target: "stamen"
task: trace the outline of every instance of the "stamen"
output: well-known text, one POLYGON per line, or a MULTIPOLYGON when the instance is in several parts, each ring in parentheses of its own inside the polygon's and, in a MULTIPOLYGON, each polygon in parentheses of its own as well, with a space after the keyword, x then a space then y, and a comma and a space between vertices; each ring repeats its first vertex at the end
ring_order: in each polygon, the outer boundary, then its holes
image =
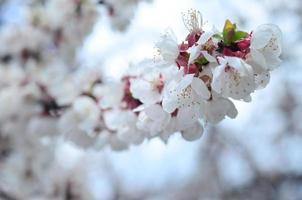
POLYGON ((203 23, 203 21, 201 13, 199 11, 192 9, 191 9, 185 14, 186 13, 182 13, 182 17, 185 27, 191 32, 196 32, 201 31, 203 23))

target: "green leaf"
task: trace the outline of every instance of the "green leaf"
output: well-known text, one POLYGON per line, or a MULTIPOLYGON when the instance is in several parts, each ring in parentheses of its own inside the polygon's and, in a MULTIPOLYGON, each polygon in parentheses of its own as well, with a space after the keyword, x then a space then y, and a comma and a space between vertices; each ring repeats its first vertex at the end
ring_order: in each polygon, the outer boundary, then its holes
POLYGON ((194 62, 201 65, 205 65, 209 63, 207 59, 204 57, 202 57, 198 59, 194 62))
POLYGON ((218 33, 216 34, 214 34, 213 37, 217 39, 223 40, 223 38, 222 34, 218 33))
POLYGON ((223 31, 223 40, 226 45, 230 45, 232 43, 235 36, 236 24, 233 24, 230 20, 226 20, 223 31))
POLYGON ((236 31, 233 39, 233 43, 235 41, 237 41, 246 37, 247 37, 248 33, 243 31, 236 31))

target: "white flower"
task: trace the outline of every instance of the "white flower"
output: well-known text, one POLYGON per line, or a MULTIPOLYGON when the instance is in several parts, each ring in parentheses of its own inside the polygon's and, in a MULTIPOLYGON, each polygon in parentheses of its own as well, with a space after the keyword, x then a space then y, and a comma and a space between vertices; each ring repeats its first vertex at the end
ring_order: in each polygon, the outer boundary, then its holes
POLYGON ((226 57, 224 58, 218 57, 220 65, 215 68, 213 72, 213 80, 211 85, 213 90, 222 95, 222 96, 227 98, 230 97, 237 100, 241 100, 242 99, 246 101, 250 101, 250 95, 255 89, 254 74, 251 66, 246 63, 241 59, 236 57, 226 57))
POLYGON ((171 115, 163 110, 163 109, 159 104, 155 104, 147 107, 143 109, 144 110, 139 113, 137 124, 138 129, 142 131, 147 131, 151 137, 158 135, 164 132, 170 121, 171 117, 171 115))
POLYGON ((28 134, 32 137, 41 137, 46 136, 51 137, 58 136, 58 135, 60 131, 56 128, 58 128, 57 123, 58 125, 58 120, 57 118, 49 117, 42 117, 38 116, 34 118, 32 118, 28 124, 27 130, 28 134))
POLYGON ((180 70, 180 77, 176 77, 174 80, 170 81, 166 88, 165 87, 164 94, 162 104, 164 110, 169 113, 172 113, 172 115, 176 115, 177 126, 177 130, 180 131, 185 130, 194 125, 199 119, 203 117, 203 109, 205 101, 210 98, 210 93, 207 87, 204 82, 200 79, 193 76, 193 74, 189 74, 182 77, 182 73, 180 70))
POLYGON ((168 66, 172 64, 175 64, 176 60, 178 57, 179 53, 179 49, 176 37, 172 30, 167 30, 165 34, 161 36, 161 40, 155 44, 159 54, 163 60, 163 63, 168 66))
POLYGON ((143 104, 150 105, 154 104, 161 101, 161 93, 164 86, 164 83, 163 76, 160 72, 156 71, 150 71, 152 72, 147 72, 141 77, 135 78, 130 80, 131 83, 130 88, 131 93, 133 97, 140 100, 143 104))
POLYGON ((86 97, 85 96, 77 98, 73 104, 72 109, 75 115, 78 120, 80 129, 88 132, 92 131, 98 123, 99 123, 100 119, 101 112, 97 105, 95 101, 89 97, 86 97))
POLYGON ((196 121, 193 125, 187 128, 182 131, 181 132, 183 138, 188 141, 193 141, 199 139, 203 134, 204 129, 203 126, 200 121, 196 121))
POLYGON ((189 50, 190 55, 189 60, 189 64, 194 63, 192 62, 200 56, 201 53, 208 61, 209 62, 216 62, 216 58, 209 54, 209 53, 207 50, 207 46, 206 46, 209 42, 209 41, 216 32, 212 31, 206 31, 208 32, 203 32, 196 44, 192 46, 189 50))
POLYGON ((171 135, 179 131, 178 126, 178 121, 176 117, 172 117, 169 119, 169 123, 166 125, 164 130, 160 133, 159 137, 160 137, 166 144, 168 140, 171 135))
POLYGON ((12 56, 15 61, 20 61, 21 64, 23 60, 21 55, 22 51, 27 50, 25 51, 32 52, 39 52, 44 53, 43 49, 49 40, 42 31, 33 27, 29 25, 23 26, 18 26, 8 25, 5 29, 1 30, 0 35, 1 40, 0 41, 0 54, 1 56, 7 54, 11 56, 12 56))
POLYGON ((124 96, 123 85, 122 83, 110 83, 106 84, 99 84, 94 87, 93 91, 93 95, 97 97, 99 100, 99 106, 104 109, 111 108, 119 107, 121 103, 123 96, 124 96))
MULTIPOLYGON (((77 87, 75 83, 70 79, 69 78, 65 80, 62 80, 54 81, 54 83, 50 84, 49 91, 50 94, 55 98, 57 103, 61 105, 65 105, 72 104, 72 103, 79 95, 82 91, 81 88, 77 87)), ((51 83, 51 81, 47 81, 47 83, 51 83)))
POLYGON ((59 125, 59 129, 66 139, 81 147, 86 148, 92 147, 97 141, 98 130, 97 130, 100 126, 101 111, 97 105, 90 97, 82 96, 75 100, 75 101, 70 109, 64 113, 64 115, 60 118, 59 125))
POLYGON ((250 61, 255 67, 257 73, 262 71, 263 70, 272 70, 278 66, 281 62, 280 57, 282 50, 281 48, 282 44, 282 35, 280 28, 278 26, 270 24, 265 24, 267 25, 262 25, 260 26, 253 32, 251 40, 251 56, 250 61))
POLYGON ((104 114, 104 120, 105 124, 110 131, 112 131, 116 132, 117 137, 122 141, 131 144, 138 144, 142 143, 144 138, 141 132, 137 130, 136 125, 137 120, 137 116, 132 111, 126 110, 114 109, 112 110, 106 111, 104 114))
POLYGON ((79 123, 77 117, 74 112, 70 111, 68 111, 62 116, 61 117, 58 126, 61 134, 63 135, 65 140, 69 141, 78 146, 82 148, 89 148, 93 147, 96 141, 96 135, 94 135, 90 134, 79 128, 78 123, 79 123))
POLYGON ((174 112, 177 108, 188 107, 200 104, 203 100, 206 100, 210 98, 210 93, 207 87, 204 82, 200 79, 195 77, 194 76, 193 74, 189 74, 184 76, 182 76, 182 70, 175 79, 170 81, 167 86, 164 90, 163 95, 163 99, 162 106, 163 104, 163 109, 169 113, 170 113, 174 112))
POLYGON ((204 117, 205 121, 210 123, 215 124, 221 121, 227 116, 231 118, 235 118, 237 116, 238 112, 233 102, 228 99, 224 98, 220 96, 213 92, 212 99, 206 102, 204 106, 204 117))

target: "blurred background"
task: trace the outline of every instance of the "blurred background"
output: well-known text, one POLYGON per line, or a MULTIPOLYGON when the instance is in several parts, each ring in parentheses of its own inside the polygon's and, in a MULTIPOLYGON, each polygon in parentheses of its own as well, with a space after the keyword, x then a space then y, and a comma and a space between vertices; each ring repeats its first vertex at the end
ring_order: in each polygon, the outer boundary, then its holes
MULTIPOLYGON (((60 141, 54 150, 54 159, 49 165, 55 166, 51 172, 42 170, 41 177, 59 185, 64 195, 60 196, 51 195, 43 196, 38 186, 32 186, 28 181, 21 184, 19 188, 13 188, 18 185, 9 184, 0 178, 0 199, 55 199, 138 200, 142 199, 155 200, 234 200, 238 199, 251 200, 302 200, 302 57, 302 2, 298 0, 252 0, 248 1, 232 0, 154 0, 150 2, 139 2, 135 8, 133 16, 129 17, 130 24, 121 31, 113 27, 106 9, 102 4, 96 5, 100 16, 77 52, 76 60, 83 72, 89 69, 97 70, 106 79, 119 79, 130 65, 146 58, 152 58, 156 41, 167 28, 173 29, 179 41, 186 37, 187 31, 182 21, 181 13, 193 8, 201 11, 203 18, 221 30, 226 19, 230 19, 242 29, 249 31, 264 23, 278 24, 283 32, 283 46, 282 65, 272 73, 271 81, 268 87, 253 94, 251 103, 235 102, 239 112, 238 117, 233 120, 227 119, 215 126, 208 126, 202 138, 194 142, 186 142, 177 134, 171 137, 167 144, 158 139, 147 140, 141 146, 134 146, 125 151, 115 152, 109 149, 99 150, 81 150, 67 142, 60 141), (13 191, 27 190, 16 198, 13 191)), ((0 0, 0 30, 8 24, 22 24, 24 20, 23 8, 26 1, 16 0, 0 0)), ((10 172, 15 180, 9 183, 18 182, 20 178, 16 176, 18 168, 11 168, 10 172)), ((6 173, 3 161, 0 155, 0 171, 6 173)), ((7 143, 0 137, 0 152, 7 143)))

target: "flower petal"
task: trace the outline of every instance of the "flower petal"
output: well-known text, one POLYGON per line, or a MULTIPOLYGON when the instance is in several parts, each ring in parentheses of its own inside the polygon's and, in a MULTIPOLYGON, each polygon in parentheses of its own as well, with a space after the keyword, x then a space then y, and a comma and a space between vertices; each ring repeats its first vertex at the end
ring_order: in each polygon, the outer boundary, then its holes
POLYGON ((201 51, 201 52, 203 55, 207 60, 207 61, 211 63, 212 62, 217 62, 215 58, 216 57, 214 57, 211 55, 206 51, 201 51))
POLYGON ((203 134, 204 129, 200 122, 196 122, 194 125, 186 129, 181 132, 182 133, 182 137, 186 140, 189 141, 193 141, 199 139, 203 134))
POLYGON ((210 93, 207 87, 203 81, 201 79, 197 78, 194 77, 191 84, 192 87, 195 92, 204 99, 206 100, 210 98, 210 93))
POLYGON ((268 43, 272 37, 273 35, 273 34, 271 30, 266 28, 267 27, 259 26, 254 32, 252 35, 251 42, 251 48, 258 49, 264 48, 268 43))
POLYGON ((192 46, 189 50, 190 55, 189 59, 188 64, 192 64, 193 62, 194 61, 198 58, 201 52, 200 50, 200 46, 192 46))

